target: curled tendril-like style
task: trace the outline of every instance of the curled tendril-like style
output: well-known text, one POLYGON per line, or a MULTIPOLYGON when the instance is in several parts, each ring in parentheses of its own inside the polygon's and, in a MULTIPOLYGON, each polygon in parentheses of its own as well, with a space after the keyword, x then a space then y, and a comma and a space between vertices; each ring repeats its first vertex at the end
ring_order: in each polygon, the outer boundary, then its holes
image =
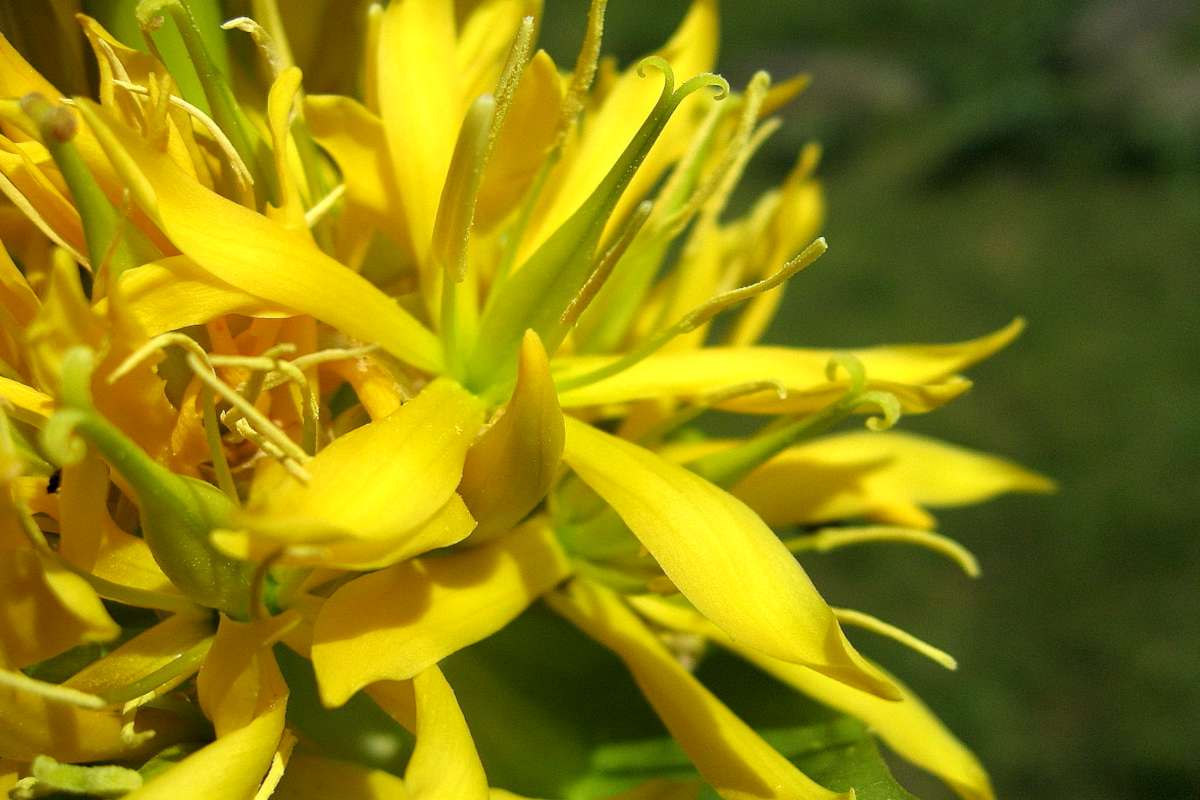
POLYGON ((714 100, 719 101, 728 96, 731 90, 728 82, 723 76, 713 73, 701 73, 687 80, 672 94, 671 99, 672 106, 678 105, 681 101, 691 94, 703 88, 710 88, 715 90, 712 96, 714 100))
POLYGON ((663 75, 664 85, 660 99, 660 103, 666 102, 674 93, 675 79, 674 71, 669 62, 660 56, 649 56, 642 59, 637 66, 637 74, 641 77, 647 77, 647 68, 655 69, 663 75))
POLYGON ((88 449, 86 441, 76 433, 76 429, 86 418, 89 412, 79 408, 65 408, 53 413, 41 432, 41 444, 45 453, 53 463, 59 466, 71 466, 85 459, 88 449))
POLYGON ((839 367, 845 371, 850 381, 848 396, 857 395, 864 392, 866 384, 866 374, 864 365, 857 357, 849 353, 837 353, 830 357, 825 369, 827 380, 836 381, 839 367))
POLYGON ((866 405, 872 405, 878 408, 882 416, 872 416, 867 419, 865 424, 868 429, 878 432, 887 430, 893 427, 900 418, 902 414, 901 404, 896 396, 889 392, 877 390, 860 393, 853 401, 856 409, 866 405))

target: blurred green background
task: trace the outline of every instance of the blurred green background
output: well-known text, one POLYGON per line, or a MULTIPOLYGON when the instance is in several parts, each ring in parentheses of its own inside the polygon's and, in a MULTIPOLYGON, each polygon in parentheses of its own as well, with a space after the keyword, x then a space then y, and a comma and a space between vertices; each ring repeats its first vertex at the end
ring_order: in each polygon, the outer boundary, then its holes
MULTIPOLYGON (((983 562, 983 579, 971 582, 931 555, 887 547, 841 552, 811 563, 814 579, 832 603, 862 608, 904 626, 958 656, 961 669, 951 674, 873 636, 856 636, 864 649, 893 666, 983 758, 1005 798, 1194 798, 1200 795, 1200 560, 1194 542, 1200 468, 1200 426, 1194 405, 1200 385, 1200 8, 1193 0, 1062 2, 933 3, 922 0, 740 0, 724 3, 721 71, 739 86, 760 66, 780 78, 805 70, 815 79, 810 90, 784 112, 786 124, 754 166, 747 196, 782 177, 802 143, 816 138, 825 146, 829 253, 790 286, 788 303, 770 334, 774 341, 845 346, 884 342, 953 340, 993 330, 1020 313, 1031 325, 1016 345, 970 373, 977 387, 964 398, 931 416, 902 420, 902 426, 1010 456, 1060 480, 1061 492, 1053 497, 1018 496, 940 515, 943 530, 970 546, 983 562)), ((611 0, 606 49, 627 60, 661 45, 683 13, 686 0, 611 0)), ((583 3, 547 0, 545 43, 568 64, 582 28, 583 3)), ((896 764, 897 775, 921 798, 947 797, 943 789, 896 764)))

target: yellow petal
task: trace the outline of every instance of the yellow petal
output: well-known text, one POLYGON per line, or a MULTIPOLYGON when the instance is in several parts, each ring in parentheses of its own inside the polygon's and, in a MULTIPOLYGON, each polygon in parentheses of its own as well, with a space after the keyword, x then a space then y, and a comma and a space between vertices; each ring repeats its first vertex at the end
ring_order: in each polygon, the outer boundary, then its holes
MULTIPOLYGON (((280 305, 271 303, 220 280, 198 266, 188 256, 173 256, 153 263, 126 270, 120 276, 121 291, 129 312, 148 337, 194 325, 203 324, 229 314, 257 317, 276 317, 289 316, 293 313, 280 305)), ((99 314, 106 314, 108 303, 106 297, 96 307, 99 314)))
POLYGON ((431 518, 449 500, 460 479, 466 453, 482 421, 483 403, 452 381, 440 378, 390 416, 364 425, 335 440, 305 466, 312 478, 306 485, 283 473, 278 480, 258 480, 241 522, 279 541, 298 542, 341 538, 365 540, 396 540, 431 518))
POLYGON ((42 424, 54 412, 54 400, 49 396, 23 383, 0 375, 0 399, 9 403, 8 413, 18 420, 36 425, 42 424))
POLYGON ((952 507, 982 502, 1005 492, 1048 492, 1054 490, 1054 482, 1004 459, 913 434, 890 431, 885 433, 855 432, 822 438, 787 450, 746 477, 732 490, 774 527, 861 517, 924 528, 933 527, 933 520, 924 507, 952 507))
POLYGON ((81 578, 32 550, 0 550, 0 667, 21 668, 50 657, 82 643, 108 641, 119 635, 120 629, 107 613, 95 591, 81 578))
POLYGON ((124 800, 204 800, 218 797, 224 800, 253 800, 276 752, 285 721, 286 698, 282 698, 248 724, 214 741, 148 781, 141 789, 124 796, 124 800))
POLYGON ((367 213, 390 237, 409 248, 407 226, 381 119, 352 98, 335 95, 308 96, 305 100, 305 119, 314 138, 331 156, 337 165, 345 185, 347 203, 367 213))
MULTIPOLYGON (((126 642, 115 650, 87 666, 64 682, 64 686, 92 694, 101 695, 140 681, 176 661, 183 653, 212 635, 212 625, 204 614, 174 614, 126 642)), ((198 668, 198 664, 191 669, 179 672, 170 677, 174 680, 186 679, 198 668)), ((146 692, 157 687, 147 685, 146 692)))
POLYGON ((282 71, 276 78, 269 91, 267 109, 268 126, 271 133, 275 170, 280 189, 279 220, 284 227, 296 231, 307 230, 299 188, 290 165, 289 150, 294 150, 290 135, 292 110, 301 84, 301 71, 293 66, 282 71))
MULTIPOLYGON (((845 381, 830 382, 825 375, 826 364, 838 351, 772 347, 715 347, 696 350, 655 354, 610 378, 563 393, 560 400, 566 408, 666 397, 690 399, 730 386, 773 379, 787 389, 788 397, 781 399, 766 393, 732 399, 720 407, 747 413, 794 413, 818 409, 845 393, 845 381)), ((852 351, 866 369, 869 387, 895 393, 908 414, 930 410, 961 394, 970 384, 955 374, 991 355, 1015 339, 1025 324, 1019 319, 990 335, 956 344, 887 346, 852 351)), ((557 358, 555 366, 558 377, 589 372, 610 362, 612 357, 557 358)))
POLYGON ((270 713, 273 707, 286 701, 287 689, 270 648, 282 636, 284 631, 298 622, 298 614, 292 612, 243 624, 222 616, 214 643, 199 673, 197 687, 200 705, 213 724, 218 739, 250 724, 256 718, 270 713))
POLYGON ((324 605, 315 625, 312 655, 323 702, 330 706, 342 705, 357 690, 375 681, 408 679, 452 653, 494 633, 569 574, 570 567, 553 534, 543 520, 533 520, 508 535, 480 547, 445 556, 409 561, 359 578, 341 587, 324 605))
POLYGON ((272 221, 209 190, 183 175, 171 160, 94 104, 81 100, 77 108, 100 138, 137 201, 159 224, 177 247, 215 277, 251 294, 321 320, 355 338, 377 343, 395 356, 421 369, 437 372, 443 359, 437 338, 383 292, 318 249, 306 232, 290 231, 272 221))
POLYGON ((378 53, 379 97, 381 115, 418 262, 426 266, 437 209, 463 112, 456 70, 456 37, 453 0, 400 0, 390 3, 383 14, 378 53))
POLYGON ((895 679, 891 679, 901 693, 901 699, 895 702, 885 701, 832 680, 813 671, 777 660, 739 645, 694 611, 658 598, 640 597, 630 599, 637 610, 652 620, 667 627, 702 635, 740 655, 780 681, 821 702, 861 719, 895 751, 910 761, 941 777, 965 800, 993 800, 994 796, 987 774, 977 759, 933 714, 912 691, 895 679))
MULTIPOLYGON (((618 158, 654 105, 661 87, 656 80, 647 80, 632 66, 620 76, 598 110, 588 113, 578 144, 564 159, 563 173, 556 183, 559 190, 531 226, 530 235, 525 237, 516 263, 521 263, 589 197, 618 158)), ((718 16, 716 0, 693 0, 690 9, 669 41, 654 54, 667 60, 681 82, 712 68, 716 57, 718 16)), ((698 102, 712 102, 706 99, 692 100, 669 122, 643 162, 618 204, 612 218, 616 221, 623 220, 659 179, 668 165, 678 158, 699 123, 690 106, 698 102)))
POLYGON ((469 99, 493 91, 510 50, 522 19, 526 14, 535 14, 541 1, 521 0, 484 0, 474 5, 462 26, 456 46, 456 65, 462 97, 469 99))
POLYGON ((864 660, 847 641, 832 613, 791 553, 753 511, 740 501, 700 477, 641 448, 568 417, 564 461, 616 511, 659 564, 668 578, 701 612, 738 641, 789 662, 802 663, 851 684, 888 697, 895 693, 889 682, 864 660))
POLYGON ((485 231, 509 215, 517 206, 544 162, 550 149, 556 140, 562 101, 562 83, 553 60, 545 51, 538 51, 527 65, 515 92, 507 115, 497 138, 494 151, 485 171, 476 207, 476 224, 485 231))
POLYGON ((564 424, 546 354, 537 335, 528 330, 522 345, 516 387, 501 417, 480 438, 468 452, 459 491, 479 526, 473 534, 472 542, 479 542, 506 532, 527 515, 543 498, 556 477, 563 447, 564 424))
POLYGON ((124 722, 119 709, 107 710, 84 709, 0 683, 0 758, 11 758, 27 762, 40 754, 47 754, 62 762, 74 763, 133 758, 162 748, 180 740, 179 727, 169 715, 155 709, 139 710, 133 738, 128 740, 122 733, 124 722), (156 732, 152 739, 143 736, 149 729, 156 732))
POLYGON ((410 795, 415 800, 488 800, 488 784, 474 744, 452 689, 436 665, 431 665, 414 677, 412 683, 416 709, 416 746, 405 771, 405 782, 410 795))
POLYGON ((15 144, 0 137, 0 188, 10 201, 52 241, 66 249, 82 263, 89 264, 81 220, 68 194, 57 185, 43 167, 49 160, 49 154, 38 144, 15 144), (35 161, 31 153, 38 154, 39 160, 35 161))
POLYGON ((0 305, 13 319, 18 325, 27 325, 37 313, 40 303, 25 277, 13 262, 2 242, 0 242, 0 305))
POLYGON ((274 797, 280 800, 329 800, 334 797, 343 800, 410 800, 402 779, 383 771, 367 768, 360 765, 306 754, 297 754, 290 761, 274 797))
POLYGON ((546 596, 550 606, 620 657, 665 725, 705 779, 726 800, 808 800, 827 800, 849 796, 827 790, 808 778, 776 751, 692 676, 610 589, 582 580, 573 581, 565 590, 546 596))

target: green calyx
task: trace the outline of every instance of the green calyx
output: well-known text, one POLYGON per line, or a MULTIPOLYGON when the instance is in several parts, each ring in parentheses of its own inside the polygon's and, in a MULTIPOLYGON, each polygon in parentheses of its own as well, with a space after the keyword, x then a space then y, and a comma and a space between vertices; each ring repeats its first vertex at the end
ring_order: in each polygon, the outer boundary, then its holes
POLYGON ((73 348, 63 356, 61 398, 65 407, 54 415, 43 431, 42 442, 45 452, 58 463, 71 463, 82 456, 80 437, 97 450, 134 490, 139 510, 142 535, 162 571, 194 602, 223 611, 236 618, 246 618, 253 567, 219 552, 210 542, 210 531, 230 524, 234 503, 217 488, 203 481, 175 474, 155 461, 92 407, 89 389, 95 356, 85 348, 73 348))

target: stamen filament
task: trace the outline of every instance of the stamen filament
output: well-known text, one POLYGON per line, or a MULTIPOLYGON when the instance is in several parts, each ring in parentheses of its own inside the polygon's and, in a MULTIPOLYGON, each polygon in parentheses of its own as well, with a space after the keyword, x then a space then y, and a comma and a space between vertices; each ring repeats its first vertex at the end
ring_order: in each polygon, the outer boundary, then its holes
POLYGON ((677 336, 693 330, 729 308, 783 283, 815 261, 827 248, 824 238, 819 238, 775 273, 753 284, 719 294, 701 306, 688 313, 673 325, 657 332, 623 356, 590 372, 557 381, 558 392, 564 392, 594 383, 617 374, 631 367, 651 355, 677 336))
POLYGON ((944 651, 893 625, 863 612, 842 608, 831 608, 840 623, 861 628, 892 639, 906 646, 949 670, 957 670, 957 660, 944 651))
POLYGON ((51 701, 90 710, 100 710, 108 705, 102 697, 71 688, 29 677, 20 672, 0 668, 0 685, 23 692, 43 697, 51 701))
POLYGON ((958 542, 940 533, 918 529, 886 526, 868 526, 848 528, 831 528, 817 531, 811 534, 798 537, 785 542, 791 552, 813 551, 823 553, 843 547, 874 542, 894 542, 916 545, 944 555, 956 563, 969 576, 976 579, 981 573, 977 559, 968 549, 958 542))

